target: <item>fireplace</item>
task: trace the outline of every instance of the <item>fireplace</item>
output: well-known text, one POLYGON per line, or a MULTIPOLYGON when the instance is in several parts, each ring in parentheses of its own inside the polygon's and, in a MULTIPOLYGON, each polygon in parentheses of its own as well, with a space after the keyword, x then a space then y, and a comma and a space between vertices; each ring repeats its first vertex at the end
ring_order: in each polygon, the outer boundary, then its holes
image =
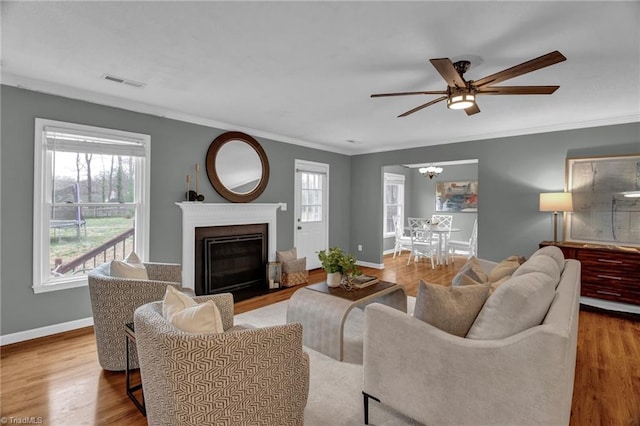
POLYGON ((251 224, 247 225, 231 225, 208 227, 195 227, 195 295, 204 295, 225 292, 259 294, 266 292, 268 288, 266 277, 268 230, 267 224, 251 224))
MULTIPOLYGON (((196 263, 201 263, 203 254, 198 254, 196 241, 205 237, 215 239, 219 237, 224 239, 218 241, 208 240, 209 251, 214 253, 219 250, 220 244, 225 242, 223 232, 219 230, 226 227, 234 229, 228 237, 237 238, 242 234, 262 233, 262 255, 260 271, 263 281, 266 277, 266 263, 275 260, 275 253, 277 245, 277 212, 279 208, 286 210, 286 203, 205 203, 181 202, 176 204, 182 209, 182 286, 193 289, 198 294, 196 287, 197 277, 203 276, 203 272, 196 269, 196 263), (261 227, 262 231, 246 230, 250 228, 238 228, 243 225, 257 225, 261 227), (200 237, 196 239, 196 231, 201 228, 212 228, 200 237)), ((234 299, 239 300, 236 296, 238 292, 234 291, 234 299)), ((247 282, 258 278, 247 278, 247 282)), ((256 276, 258 271, 256 266, 254 273, 256 276)), ((217 282, 217 276, 211 280, 217 282)), ((255 247, 249 251, 257 251, 255 247)), ((236 250, 233 246, 229 250, 236 250)), ((269 286, 265 283, 265 287, 269 286)))

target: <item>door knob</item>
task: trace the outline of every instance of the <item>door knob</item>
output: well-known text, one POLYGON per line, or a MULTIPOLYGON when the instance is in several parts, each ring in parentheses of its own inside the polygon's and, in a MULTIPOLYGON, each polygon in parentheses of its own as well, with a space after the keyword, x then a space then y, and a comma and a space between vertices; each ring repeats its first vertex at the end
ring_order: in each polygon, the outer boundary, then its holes
POLYGON ((298 226, 297 229, 300 230, 303 228, 300 226, 298 226))

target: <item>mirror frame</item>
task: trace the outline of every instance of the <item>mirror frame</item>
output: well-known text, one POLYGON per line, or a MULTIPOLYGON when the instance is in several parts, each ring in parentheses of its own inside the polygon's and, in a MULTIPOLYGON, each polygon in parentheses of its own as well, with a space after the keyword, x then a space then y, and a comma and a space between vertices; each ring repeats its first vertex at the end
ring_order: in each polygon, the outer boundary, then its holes
POLYGON ((262 194, 268 183, 270 171, 268 159, 264 150, 256 139, 242 132, 233 131, 224 133, 215 138, 208 149, 206 157, 206 169, 209 180, 216 191, 223 197, 231 202, 244 203, 252 201, 262 194), (217 157, 221 148, 227 143, 233 141, 239 141, 247 144, 254 149, 259 157, 262 167, 260 182, 253 190, 247 193, 236 193, 227 188, 222 182, 218 174, 215 166, 217 157))

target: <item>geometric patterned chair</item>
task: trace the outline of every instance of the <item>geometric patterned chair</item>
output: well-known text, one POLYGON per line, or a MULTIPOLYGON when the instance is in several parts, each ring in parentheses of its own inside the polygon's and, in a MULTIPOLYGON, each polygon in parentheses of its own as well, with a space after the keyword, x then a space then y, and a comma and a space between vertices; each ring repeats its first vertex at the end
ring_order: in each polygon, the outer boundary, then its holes
MULTIPOLYGON (((133 322, 133 315, 136 308, 147 303, 163 299, 167 285, 171 285, 181 290, 186 291, 180 287, 181 278, 181 265, 164 263, 144 263, 149 280, 145 280, 114 277, 110 276, 110 261, 97 267, 88 273, 89 289, 93 316, 99 363, 104 370, 113 371, 124 371, 126 367, 125 338, 125 324, 133 322)), ((138 368, 138 361, 135 345, 130 345, 130 368, 138 368)))
POLYGON ((309 387, 309 358, 302 348, 302 326, 298 323, 261 328, 233 327, 233 296, 228 293, 194 297, 198 303, 212 299, 220 311, 225 332, 216 334, 198 334, 184 332, 176 328, 162 316, 162 302, 149 303, 138 308, 134 315, 135 331, 148 423, 155 426, 194 425, 302 425, 309 387))

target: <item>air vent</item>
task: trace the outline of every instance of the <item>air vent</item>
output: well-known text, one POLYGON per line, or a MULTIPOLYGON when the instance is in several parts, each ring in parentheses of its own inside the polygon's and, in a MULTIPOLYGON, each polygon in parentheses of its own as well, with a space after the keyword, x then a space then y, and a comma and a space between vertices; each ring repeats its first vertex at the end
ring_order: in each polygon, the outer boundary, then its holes
POLYGON ((102 77, 103 79, 117 83, 131 86, 140 88, 145 86, 147 84, 127 79, 107 74, 103 74, 102 77))

